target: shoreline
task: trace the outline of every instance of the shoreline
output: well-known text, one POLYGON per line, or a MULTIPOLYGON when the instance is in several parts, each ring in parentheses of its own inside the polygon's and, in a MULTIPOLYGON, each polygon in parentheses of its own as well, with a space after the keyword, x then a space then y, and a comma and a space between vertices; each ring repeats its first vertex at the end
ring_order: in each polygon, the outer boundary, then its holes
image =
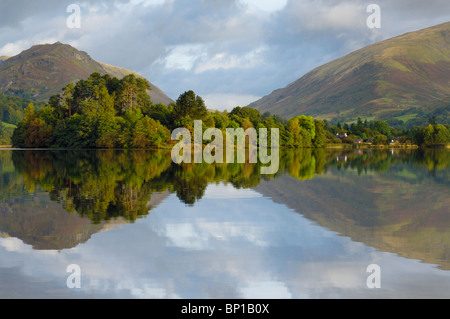
MULTIPOLYGON (((329 149, 417 149, 421 148, 420 146, 412 144, 396 144, 384 145, 362 144, 329 144, 324 147, 324 148, 329 149)), ((429 148, 427 147, 422 147, 425 148, 429 148)))
MULTIPOLYGON (((280 147, 280 149, 343 149, 341 150, 349 149, 384 149, 386 150, 395 149, 450 149, 450 144, 444 145, 429 145, 421 147, 417 145, 406 144, 384 145, 360 144, 328 144, 323 147, 319 148, 302 148, 280 147)), ((77 150, 81 151, 92 150, 133 150, 137 151, 160 150, 170 150, 170 147, 161 147, 142 149, 128 148, 130 149, 112 148, 113 149, 105 148, 79 149, 57 148, 18 148, 11 145, 0 145, 0 149, 27 150, 43 150, 54 151, 69 150, 73 151, 77 150)), ((193 145, 190 146, 193 148, 193 145)), ((248 149, 247 147, 244 149, 248 149)))

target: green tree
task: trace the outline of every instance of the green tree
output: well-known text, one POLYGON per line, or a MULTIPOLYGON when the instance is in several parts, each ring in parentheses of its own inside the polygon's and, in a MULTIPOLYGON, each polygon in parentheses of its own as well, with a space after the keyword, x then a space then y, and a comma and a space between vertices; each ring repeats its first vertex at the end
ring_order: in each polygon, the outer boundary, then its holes
POLYGON ((425 140, 424 128, 422 127, 420 127, 416 126, 418 127, 413 127, 409 132, 409 136, 413 142, 415 144, 420 146, 424 144, 425 140))
POLYGON ((440 124, 436 124, 434 128, 435 128, 435 132, 434 141, 436 144, 445 144, 450 143, 450 133, 448 129, 444 125, 440 124))
POLYGON ((147 116, 145 116, 138 120, 133 130, 133 140, 132 144, 134 148, 145 149, 158 147, 162 146, 169 141, 170 137, 170 131, 159 123, 159 122, 147 116))
MULTIPOLYGON (((285 125, 279 122, 278 118, 272 116, 268 116, 263 119, 258 125, 257 130, 258 128, 258 134, 260 128, 267 128, 267 136, 263 136, 267 138, 267 143, 269 146, 272 145, 271 134, 271 129, 278 129, 279 131, 280 138, 279 145, 286 145, 286 140, 285 142, 286 134, 286 130, 285 125)), ((261 136, 257 136, 260 138, 261 136)))
MULTIPOLYGON (((76 84, 70 83, 63 88, 61 95, 56 95, 51 97, 48 105, 36 112, 32 103, 24 110, 23 119, 16 128, 12 138, 16 147, 41 147, 45 144, 53 147, 74 148, 95 148, 132 147, 138 139, 133 137, 138 123, 138 128, 144 127, 149 130, 145 135, 145 143, 155 146, 167 141, 167 129, 158 121, 141 112, 144 111, 159 116, 168 124, 173 124, 173 107, 167 108, 161 104, 153 109, 148 92, 151 86, 147 80, 129 74, 120 80, 106 75, 102 76, 98 73, 92 73, 87 80, 79 80, 76 84)), ((3 98, 0 94, 0 106, 3 98)))
POLYGON ((62 90, 63 91, 62 98, 62 104, 63 108, 67 110, 68 114, 68 118, 72 116, 72 108, 74 103, 73 99, 73 95, 75 91, 75 88, 73 83, 69 83, 69 84, 65 86, 62 90))
MULTIPOLYGON (((27 138, 28 130, 32 121, 36 118, 36 114, 33 103, 29 103, 29 104, 24 111, 24 118, 17 126, 14 130, 11 139, 12 145, 15 147, 29 147, 30 140, 26 143, 27 138)), ((32 130, 29 132, 33 132, 32 130)))
POLYGON ((299 124, 301 120, 300 117, 295 117, 288 122, 288 129, 292 135, 292 145, 290 146, 301 148, 308 148, 312 146, 312 140, 311 136, 309 132, 305 126, 299 124))
POLYGON ((245 119, 247 119, 252 123, 253 127, 257 127, 261 120, 261 115, 260 111, 250 107, 242 107, 236 106, 230 113, 230 119, 234 120, 242 126, 242 122, 243 123, 245 119))
POLYGON ((312 146, 316 148, 321 148, 325 146, 326 142, 326 136, 325 138, 326 132, 324 128, 325 125, 324 122, 320 121, 321 120, 317 120, 314 122, 315 126, 315 137, 314 137, 312 142, 312 146))
POLYGON ((180 95, 176 102, 176 104, 174 107, 174 115, 175 119, 180 119, 187 116, 194 120, 202 120, 208 114, 207 109, 203 100, 201 97, 196 95, 194 91, 190 90, 180 95))
POLYGON ((301 115, 297 117, 298 119, 298 124, 307 131, 312 141, 314 139, 316 134, 315 129, 316 127, 315 120, 314 118, 310 116, 301 115))
POLYGON ((373 138, 373 144, 376 145, 384 145, 389 144, 389 142, 388 137, 382 134, 376 134, 373 138))
POLYGON ((444 125, 438 124, 432 125, 430 124, 429 126, 424 129, 424 144, 429 145, 433 145, 446 144, 450 142, 450 134, 448 130, 444 125))
POLYGON ((167 106, 161 103, 156 103, 158 104, 153 104, 148 107, 144 108, 143 109, 143 114, 148 116, 153 119, 160 122, 163 125, 169 128, 174 128, 176 127, 173 127, 174 122, 174 111, 173 113, 174 106, 172 103, 167 106))
POLYGON ((211 115, 214 121, 214 126, 219 129, 221 130, 225 130, 227 128, 230 121, 228 114, 226 111, 221 112, 217 111, 215 111, 211 113, 211 115))
POLYGON ((390 140, 392 137, 392 133, 391 128, 387 122, 385 121, 379 120, 372 123, 371 128, 374 131, 376 131, 382 135, 384 135, 390 140))
POLYGON ((54 127, 56 126, 59 119, 58 120, 58 115, 56 111, 55 112, 55 108, 50 105, 48 105, 38 111, 37 113, 37 117, 41 119, 50 127, 54 127))
POLYGON ((101 148, 113 148, 120 145, 119 140, 119 134, 121 126, 121 118, 114 116, 114 112, 107 112, 98 114, 96 120, 96 147, 101 148))
POLYGON ((296 117, 289 120, 287 126, 292 135, 292 146, 297 147, 309 148, 313 146, 312 142, 316 134, 315 129, 316 127, 314 118, 307 116, 302 115, 296 117))
POLYGON ((12 135, 11 138, 11 143, 13 147, 15 147, 20 148, 25 147, 26 129, 25 129, 23 121, 21 122, 20 122, 14 130, 12 135))
POLYGON ((122 111, 139 108, 145 108, 150 106, 151 102, 150 97, 146 91, 151 90, 150 83, 146 80, 141 78, 137 78, 134 74, 129 74, 122 79, 119 83, 118 94, 118 102, 122 111))
POLYGON ((98 86, 95 88, 97 97, 98 97, 98 112, 103 113, 109 113, 115 116, 116 112, 114 105, 115 103, 115 92, 112 93, 114 94, 110 94, 106 86, 102 85, 103 86, 98 86))
POLYGON ((84 148, 89 149, 96 147, 96 139, 95 122, 93 117, 79 114, 73 114, 72 117, 59 121, 53 133, 54 147, 76 149, 84 148))

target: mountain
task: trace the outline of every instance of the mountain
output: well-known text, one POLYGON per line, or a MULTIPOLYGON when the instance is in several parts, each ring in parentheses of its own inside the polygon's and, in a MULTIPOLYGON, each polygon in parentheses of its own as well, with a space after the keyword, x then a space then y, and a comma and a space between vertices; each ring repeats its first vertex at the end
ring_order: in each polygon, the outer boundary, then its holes
MULTIPOLYGON (((86 242, 96 233, 113 228, 115 225, 106 221, 98 224, 93 224, 88 217, 82 217, 78 214, 71 214, 64 210, 61 204, 54 202, 49 199, 48 193, 38 192, 32 196, 33 204, 22 204, 29 200, 30 194, 21 198, 17 198, 13 201, 7 201, 0 203, 0 237, 13 237, 18 238, 26 244, 30 245, 37 250, 59 250, 72 248, 82 243, 86 242)), ((113 222, 118 223, 115 219, 113 222)))
MULTIPOLYGON (((137 76, 142 77, 132 71, 98 62, 91 58, 86 52, 80 51, 69 45, 57 42, 53 44, 36 45, 28 49, 13 57, 0 57, 0 91, 4 91, 6 94, 29 98, 36 100, 46 100, 51 96, 60 93, 62 88, 69 83, 83 79, 87 79, 89 75, 95 72, 102 74, 108 74, 120 78, 131 73, 137 76)), ((150 94, 152 102, 168 104, 173 101, 154 84, 150 83, 151 89, 150 94)))
POLYGON ((412 117, 424 107, 436 105, 450 96, 450 22, 409 33, 373 44, 330 62, 313 70, 286 87, 277 90, 248 106, 285 117, 291 117, 303 114, 323 119, 334 120, 341 119, 352 120, 358 117, 373 119, 389 119, 406 115, 412 117))
MULTIPOLYGON (((265 197, 270 198, 275 202, 285 205, 320 226, 328 229, 355 242, 360 242, 377 250, 392 253, 406 258, 419 260, 436 265, 440 269, 450 270, 450 220, 448 212, 448 200, 445 193, 439 190, 444 185, 433 182, 416 182, 431 178, 425 170, 420 172, 407 167, 397 171, 394 165, 388 172, 373 174, 369 171, 366 176, 363 172, 356 180, 351 174, 341 174, 337 168, 330 168, 324 175, 305 181, 286 175, 268 180, 263 180, 254 189, 265 197), (425 199, 431 196, 436 196, 431 204, 425 199)), ((356 169, 351 163, 348 169, 356 169)), ((349 160, 355 154, 349 153, 349 160)))

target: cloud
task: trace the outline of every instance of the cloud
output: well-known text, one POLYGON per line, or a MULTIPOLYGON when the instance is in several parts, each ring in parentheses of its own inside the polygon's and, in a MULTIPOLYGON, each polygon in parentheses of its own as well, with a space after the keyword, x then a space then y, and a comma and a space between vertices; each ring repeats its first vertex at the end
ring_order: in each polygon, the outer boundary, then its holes
POLYGON ((166 68, 171 69, 179 69, 189 71, 194 67, 196 61, 207 54, 203 51, 205 50, 205 46, 201 44, 188 44, 186 45, 180 45, 169 48, 170 53, 166 56, 163 62, 166 68))
POLYGON ((223 52, 217 53, 204 59, 198 63, 194 71, 196 73, 201 73, 206 71, 213 70, 223 69, 225 70, 234 68, 241 69, 246 69, 254 67, 261 64, 263 61, 262 53, 265 49, 264 47, 260 47, 253 50, 242 55, 230 54, 223 52))
POLYGON ((250 9, 255 9, 270 13, 272 13, 281 10, 286 6, 287 2, 287 0, 279 0, 275 1, 271 0, 241 0, 244 4, 248 5, 250 9))
POLYGON ((292 299, 292 294, 286 286, 286 284, 282 282, 270 281, 254 282, 249 283, 246 287, 241 288, 241 294, 244 299, 292 299))
POLYGON ((345 1, 317 1, 308 0, 304 1, 290 1, 286 9, 282 13, 287 20, 289 29, 292 32, 323 30, 330 34, 344 30, 361 28, 365 20, 365 6, 360 2, 356 2, 351 0, 345 1))
POLYGON ((77 2, 81 8, 81 29, 69 29, 66 25, 68 3, 55 0, 43 0, 31 1, 20 0, 12 2, 1 1, 0 6, 0 55, 15 55, 35 44, 57 42, 68 43, 88 53, 98 61, 127 68, 142 74, 173 98, 190 88, 211 98, 220 96, 231 99, 220 104, 231 105, 231 100, 239 96, 262 96, 297 79, 315 67, 377 41, 450 20, 450 13, 444 9, 448 4, 448 0, 434 0, 425 2, 417 0, 376 1, 381 7, 382 29, 372 30, 366 26, 367 6, 374 1, 346 0, 286 0, 282 1, 226 0, 120 0, 109 1, 83 0, 77 2))
POLYGON ((202 96, 208 108, 221 111, 227 110, 229 113, 235 106, 244 106, 248 105, 252 102, 262 97, 260 96, 248 94, 218 93, 213 93, 211 94, 206 94, 202 96))
POLYGON ((12 238, 4 238, 0 239, 0 246, 4 247, 7 251, 12 252, 27 252, 31 250, 31 247, 28 246, 24 244, 22 240, 15 238, 10 237, 12 238))

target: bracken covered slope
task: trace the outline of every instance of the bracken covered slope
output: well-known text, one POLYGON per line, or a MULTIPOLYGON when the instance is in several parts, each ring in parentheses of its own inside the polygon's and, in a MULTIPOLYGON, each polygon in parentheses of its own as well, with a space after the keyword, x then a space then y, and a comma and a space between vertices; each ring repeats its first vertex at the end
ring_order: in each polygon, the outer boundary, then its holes
MULTIPOLYGON (((90 74, 97 72, 101 74, 107 74, 120 78, 130 73, 140 76, 132 71, 98 62, 91 58, 86 52, 80 51, 70 45, 57 42, 53 44, 36 45, 28 49, 13 57, 0 57, 0 91, 4 91, 6 94, 29 98, 36 100, 46 100, 52 95, 61 93, 61 89, 69 83, 88 78, 90 74)), ((152 89, 150 95, 154 103, 162 103, 167 104, 173 101, 154 84, 150 83, 152 89)))
POLYGON ((368 46, 317 68, 286 87, 275 91, 250 105, 264 112, 268 111, 281 116, 288 117, 304 114, 330 120, 339 118, 353 119, 360 117, 379 119, 388 119, 396 113, 413 108, 419 109, 437 104, 450 96, 450 22, 428 28, 412 32, 368 46))

